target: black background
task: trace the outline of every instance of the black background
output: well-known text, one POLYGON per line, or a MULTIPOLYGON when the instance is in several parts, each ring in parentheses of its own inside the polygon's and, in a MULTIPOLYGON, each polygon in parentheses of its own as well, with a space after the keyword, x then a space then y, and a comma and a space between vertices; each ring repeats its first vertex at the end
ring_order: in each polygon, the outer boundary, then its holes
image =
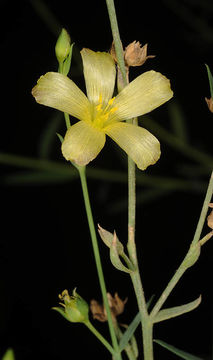
MULTIPOLYGON (((1 355, 9 345, 14 348, 17 359, 52 359, 93 357, 106 359, 110 356, 84 326, 67 322, 50 308, 58 303, 58 294, 65 288, 71 290, 75 287, 88 302, 93 298, 101 300, 79 181, 75 180, 33 184, 14 180, 28 171, 23 167, 4 165, 2 169, 1 192, 1 252, 0 341, 1 355)), ((1 137, 1 151, 38 159, 41 155, 42 135, 56 112, 36 104, 31 95, 31 90, 40 75, 48 71, 57 71, 54 49, 57 36, 62 26, 66 28, 75 44, 73 63, 73 78, 80 87, 84 88, 79 55, 79 48, 87 47, 97 51, 109 51, 112 38, 105 1, 43 1, 57 22, 52 25, 50 15, 42 19, 37 8, 41 1, 27 1, 15 2, 1 1, 2 27, 1 35, 2 65, 1 73, 2 96, 1 137)), ((208 110, 203 97, 209 96, 209 86, 204 63, 212 65, 213 31, 212 20, 213 6, 211 1, 153 1, 145 2, 134 0, 130 2, 115 0, 121 38, 125 47, 134 40, 149 44, 148 52, 157 56, 148 62, 142 68, 132 69, 130 76, 134 78, 143 71, 151 69, 162 72, 170 79, 174 93, 174 101, 178 102, 186 118, 187 136, 190 144, 204 152, 212 153, 212 115, 208 110)), ((153 294, 157 297, 172 275, 186 252, 195 230, 208 181, 210 170, 205 171, 200 175, 189 168, 197 163, 161 141, 162 157, 156 165, 146 171, 151 176, 167 176, 191 180, 192 190, 174 190, 150 202, 139 202, 137 209, 137 230, 136 234, 139 260, 147 299, 153 294), (182 163, 188 171, 179 171, 182 163)), ((156 325, 154 336, 205 359, 210 359, 212 340, 211 316, 212 312, 212 242, 203 247, 201 257, 196 265, 188 271, 167 302, 167 306, 176 306, 193 300, 202 294, 203 298, 200 307, 194 311, 181 317, 156 325)), ((127 184, 88 179, 95 221, 112 232, 115 227, 120 239, 125 243, 127 215, 126 203, 116 211, 116 205, 122 199, 126 199, 127 184)), ((130 323, 137 310, 131 283, 127 275, 114 269, 109 261, 108 250, 100 243, 107 288, 111 293, 118 292, 121 298, 129 297, 125 312, 119 319, 124 323, 130 323)), ((126 172, 126 164, 124 156, 108 138, 106 147, 90 166, 126 172)), ((171 131, 171 121, 168 111, 169 106, 165 105, 153 112, 153 117, 162 126, 171 131)), ((48 155, 49 159, 63 163, 59 141, 55 135, 48 155)), ((156 359, 174 359, 178 357, 155 345, 156 359)), ((138 186, 138 194, 144 196, 153 188, 138 186)), ((95 322, 96 326, 107 337, 107 325, 95 322)), ((61 116, 56 130, 64 134, 65 127, 61 116)), ((136 335, 140 341, 140 329, 136 335)))

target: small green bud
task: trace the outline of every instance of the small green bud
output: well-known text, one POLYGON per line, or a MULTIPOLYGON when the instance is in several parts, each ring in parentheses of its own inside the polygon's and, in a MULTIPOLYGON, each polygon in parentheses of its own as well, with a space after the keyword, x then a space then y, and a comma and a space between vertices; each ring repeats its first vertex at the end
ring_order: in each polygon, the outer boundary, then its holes
POLYGON ((68 56, 70 51, 71 44, 71 40, 69 35, 67 31, 63 28, 60 34, 56 43, 55 50, 56 56, 59 63, 60 64, 62 64, 68 56))
POLYGON ((13 349, 9 348, 5 353, 2 358, 2 360, 15 360, 15 358, 14 354, 13 349))
POLYGON ((70 296, 67 290, 64 290, 60 296, 59 294, 59 299, 64 301, 62 302, 64 303, 60 303, 63 307, 64 308, 58 307, 52 308, 57 311, 69 321, 72 322, 78 322, 83 323, 88 322, 89 318, 89 307, 85 300, 79 295, 76 293, 76 289, 74 289, 72 295, 73 296, 70 296))

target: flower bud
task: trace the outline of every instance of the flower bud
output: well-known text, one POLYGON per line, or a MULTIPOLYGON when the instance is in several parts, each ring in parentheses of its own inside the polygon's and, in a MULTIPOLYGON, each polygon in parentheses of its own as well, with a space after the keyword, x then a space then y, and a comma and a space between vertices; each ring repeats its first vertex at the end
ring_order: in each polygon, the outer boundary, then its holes
POLYGON ((71 40, 69 35, 67 31, 63 28, 60 34, 56 43, 55 50, 56 56, 59 63, 63 63, 69 54, 71 45, 71 40))
POLYGON ((89 307, 85 300, 79 295, 76 293, 76 289, 74 289, 71 297, 66 289, 59 295, 59 299, 63 301, 63 303, 59 303, 63 306, 63 308, 59 307, 52 308, 54 309, 63 315, 68 321, 72 322, 76 322, 85 323, 89 320, 88 315, 89 311, 89 307))

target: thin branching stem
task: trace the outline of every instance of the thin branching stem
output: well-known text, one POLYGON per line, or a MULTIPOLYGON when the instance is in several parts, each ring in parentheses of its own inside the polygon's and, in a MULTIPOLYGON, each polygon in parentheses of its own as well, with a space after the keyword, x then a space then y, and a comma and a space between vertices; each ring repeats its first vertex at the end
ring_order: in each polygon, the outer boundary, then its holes
MULTIPOLYGON (((134 264, 136 269, 131 275, 133 286, 135 291, 139 309, 141 315, 141 319, 143 336, 143 342, 144 360, 153 360, 153 344, 152 333, 153 325, 149 320, 149 316, 147 311, 144 292, 139 271, 136 249, 135 238, 135 229, 136 207, 136 182, 135 165, 132 159, 128 156, 128 243, 127 245, 130 258, 134 264)), ((123 87, 127 85, 128 81, 126 74, 126 72, 123 54, 123 48, 121 43, 117 21, 116 13, 114 4, 114 0, 106 0, 109 15, 111 26, 117 60, 119 69, 122 75, 123 81, 123 87)), ((132 120, 128 120, 129 123, 137 122, 137 120, 130 119, 132 120)))

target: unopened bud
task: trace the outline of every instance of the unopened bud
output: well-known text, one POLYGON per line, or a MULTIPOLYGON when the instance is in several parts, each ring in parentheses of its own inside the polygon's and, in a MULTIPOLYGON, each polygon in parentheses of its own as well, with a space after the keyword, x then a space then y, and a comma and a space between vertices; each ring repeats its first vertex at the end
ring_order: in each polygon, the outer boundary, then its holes
POLYGON ((55 50, 56 56, 59 63, 63 63, 69 54, 70 51, 71 41, 70 37, 67 31, 63 28, 60 34, 56 43, 55 50))

